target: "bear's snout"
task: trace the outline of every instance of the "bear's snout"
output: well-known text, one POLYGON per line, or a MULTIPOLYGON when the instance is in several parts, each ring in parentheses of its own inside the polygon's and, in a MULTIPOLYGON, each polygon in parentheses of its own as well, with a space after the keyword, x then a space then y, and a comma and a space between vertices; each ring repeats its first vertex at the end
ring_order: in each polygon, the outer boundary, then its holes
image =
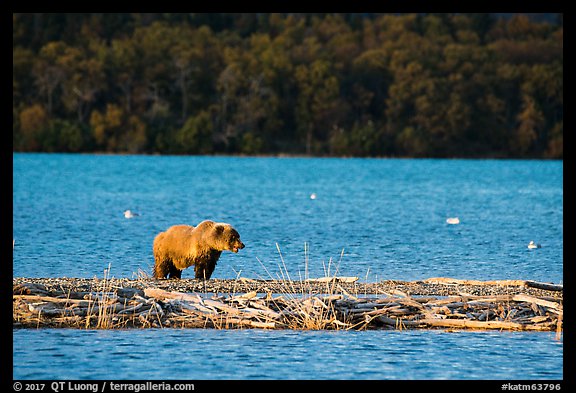
POLYGON ((241 249, 245 248, 245 245, 240 241, 236 241, 238 242, 235 242, 232 248, 232 250, 235 254, 236 253, 241 249))

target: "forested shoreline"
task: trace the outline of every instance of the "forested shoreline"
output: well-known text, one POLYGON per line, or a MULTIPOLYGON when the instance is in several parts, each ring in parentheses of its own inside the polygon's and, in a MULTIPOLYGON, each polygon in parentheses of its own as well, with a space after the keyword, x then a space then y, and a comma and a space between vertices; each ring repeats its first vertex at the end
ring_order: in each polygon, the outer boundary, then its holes
POLYGON ((563 23, 561 14, 553 21, 541 22, 522 14, 500 19, 493 14, 123 14, 13 14, 13 152, 98 152, 144 154, 233 154, 254 155, 283 154, 327 156, 563 158, 563 23))

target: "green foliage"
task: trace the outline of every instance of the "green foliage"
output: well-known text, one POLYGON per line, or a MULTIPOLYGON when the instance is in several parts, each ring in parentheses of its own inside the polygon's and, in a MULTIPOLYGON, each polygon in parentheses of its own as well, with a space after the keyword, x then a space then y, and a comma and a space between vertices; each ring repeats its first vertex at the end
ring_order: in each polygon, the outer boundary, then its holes
POLYGON ((335 155, 342 156, 370 156, 381 155, 383 151, 386 151, 386 140, 383 129, 376 126, 371 119, 364 123, 355 123, 349 132, 341 128, 335 127, 332 131, 330 142, 330 152, 335 155))
POLYGON ((196 116, 191 116, 180 130, 178 130, 175 136, 175 140, 177 147, 177 152, 187 154, 208 154, 212 153, 212 140, 213 128, 209 113, 202 111, 196 116))
POLYGON ((97 151, 143 153, 195 154, 265 154, 286 153, 349 156, 486 157, 563 157, 563 24, 537 22, 522 14, 499 20, 492 14, 164 14, 17 14, 13 16, 13 146, 15 151, 97 151))
POLYGON ((242 137, 242 141, 240 147, 240 152, 244 154, 250 155, 257 154, 262 152, 263 143, 261 138, 255 135, 251 132, 245 132, 242 137))
POLYGON ((78 152, 82 151, 86 143, 85 140, 85 136, 83 130, 80 125, 66 120, 55 119, 50 122, 48 130, 49 139, 43 150, 50 151, 78 152))

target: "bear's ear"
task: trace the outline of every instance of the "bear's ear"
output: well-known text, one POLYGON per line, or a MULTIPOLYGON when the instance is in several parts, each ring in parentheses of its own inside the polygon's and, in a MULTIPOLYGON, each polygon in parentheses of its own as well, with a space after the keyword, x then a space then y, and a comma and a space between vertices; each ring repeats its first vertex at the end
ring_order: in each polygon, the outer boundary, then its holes
POLYGON ((224 225, 220 224, 215 224, 214 227, 215 234, 218 236, 222 235, 222 234, 224 231, 224 225))

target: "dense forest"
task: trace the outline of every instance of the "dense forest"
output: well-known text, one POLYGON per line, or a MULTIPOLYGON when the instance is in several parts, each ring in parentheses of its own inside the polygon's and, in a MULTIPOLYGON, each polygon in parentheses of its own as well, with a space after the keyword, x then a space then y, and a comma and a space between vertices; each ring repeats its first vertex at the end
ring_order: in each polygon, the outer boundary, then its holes
POLYGON ((557 13, 551 20, 541 21, 521 14, 506 18, 486 14, 114 14, 13 14, 13 151, 191 154, 302 154, 323 156, 442 157, 563 157, 563 16, 557 13))

